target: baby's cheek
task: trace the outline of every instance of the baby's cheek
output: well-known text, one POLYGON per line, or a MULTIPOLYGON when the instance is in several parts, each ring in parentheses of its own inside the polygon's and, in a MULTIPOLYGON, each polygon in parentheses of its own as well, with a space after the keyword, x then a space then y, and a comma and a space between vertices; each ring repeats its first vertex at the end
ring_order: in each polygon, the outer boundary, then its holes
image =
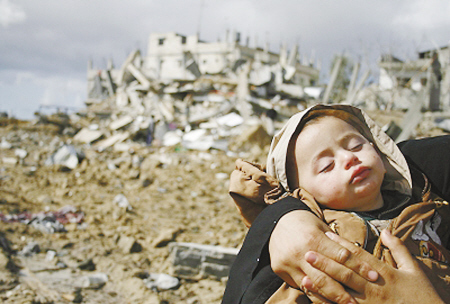
POLYGON ((329 183, 323 183, 321 187, 320 196, 320 202, 328 207, 337 209, 343 205, 343 203, 341 199, 340 200, 341 195, 340 194, 339 187, 328 182, 329 183))

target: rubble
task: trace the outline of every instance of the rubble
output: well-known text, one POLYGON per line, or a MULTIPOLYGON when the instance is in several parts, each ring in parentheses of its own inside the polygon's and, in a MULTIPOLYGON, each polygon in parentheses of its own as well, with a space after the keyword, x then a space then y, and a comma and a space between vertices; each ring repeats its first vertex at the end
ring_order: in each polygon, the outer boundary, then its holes
POLYGON ((86 103, 86 116, 97 117, 96 122, 100 129, 87 132, 84 128, 79 132, 78 141, 91 143, 103 134, 106 138, 96 144, 97 148, 102 151, 130 139, 157 146, 182 146, 188 149, 200 150, 219 149, 227 150, 230 134, 229 129, 246 124, 250 117, 259 118, 266 108, 283 107, 283 101, 287 99, 296 104, 310 97, 304 93, 304 87, 317 83, 319 70, 310 63, 302 63, 299 59, 298 46, 294 46, 289 53, 285 46, 282 53, 276 54, 264 49, 240 45, 238 40, 228 39, 224 42, 210 43, 200 41, 196 35, 188 37, 173 33, 150 34, 148 54, 144 56, 139 50, 132 51, 118 70, 110 61, 106 70, 94 69, 90 61, 88 69, 88 86, 89 98, 86 103), (119 130, 127 133, 113 133, 119 130))
POLYGON ((150 273, 148 277, 149 278, 144 279, 145 286, 150 289, 158 291, 170 290, 171 289, 176 289, 180 286, 180 282, 177 278, 170 276, 166 274, 158 273, 150 273))
POLYGON ((70 206, 66 206, 55 212, 41 212, 34 214, 30 214, 29 212, 25 212, 18 214, 6 214, 0 213, 0 220, 7 223, 20 222, 32 226, 41 231, 47 233, 66 232, 64 225, 70 223, 81 224, 84 219, 84 213, 75 209, 74 207, 70 206))
POLYGON ((100 139, 103 135, 103 133, 99 131, 95 130, 91 130, 90 128, 83 128, 75 135, 73 139, 78 142, 83 143, 89 144, 94 142, 100 139))
POLYGON ((55 152, 55 153, 48 158, 45 163, 47 165, 60 165, 64 168, 66 168, 70 170, 75 169, 84 157, 84 153, 82 151, 78 150, 72 145, 64 145, 55 152))
POLYGON ((124 236, 120 236, 117 246, 122 249, 123 252, 127 254, 132 253, 141 252, 142 250, 142 245, 137 242, 133 237, 124 236))
POLYGON ((102 288, 108 281, 108 275, 104 273, 98 273, 82 277, 79 282, 79 287, 83 288, 96 289, 102 288))
POLYGON ((172 243, 170 246, 170 250, 172 254, 175 274, 181 277, 187 278, 210 277, 220 278, 228 276, 230 268, 238 252, 238 250, 234 248, 227 248, 216 246, 212 246, 187 243, 172 243))

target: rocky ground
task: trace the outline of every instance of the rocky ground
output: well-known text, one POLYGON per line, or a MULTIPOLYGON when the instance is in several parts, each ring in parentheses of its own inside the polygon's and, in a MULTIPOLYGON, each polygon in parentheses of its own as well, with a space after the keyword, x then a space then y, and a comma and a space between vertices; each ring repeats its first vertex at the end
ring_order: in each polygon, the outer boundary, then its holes
POLYGON ((142 280, 150 273, 172 274, 172 260, 166 242, 171 241, 238 247, 242 242, 246 229, 242 224, 227 193, 229 175, 234 165, 234 157, 230 157, 219 151, 198 152, 172 148, 149 148, 137 146, 135 151, 122 153, 107 152, 99 153, 85 148, 86 158, 73 170, 62 170, 59 165, 47 166, 43 164, 61 143, 70 142, 70 138, 58 135, 53 128, 22 125, 8 125, 0 129, 0 137, 12 145, 9 149, 0 149, 2 157, 19 159, 15 154, 16 148, 25 149, 29 154, 17 164, 2 164, 0 175, 0 213, 7 214, 37 213, 47 211, 56 211, 65 206, 72 206, 84 213, 84 220, 81 224, 71 223, 65 225, 67 232, 45 233, 27 224, 0 222, 1 244, 3 248, 0 258, 0 298, 3 303, 65 303, 71 302, 86 303, 219 303, 226 281, 216 279, 182 280, 179 289, 157 292, 147 288, 142 280), (78 288, 85 277, 97 273, 108 274, 108 282, 100 289, 78 288), (115 200, 118 194, 125 196, 131 208, 121 207, 115 200), (35 243, 40 247, 37 253, 23 254, 26 246, 35 243), (129 240, 143 247, 139 249, 130 249, 129 240), (49 250, 56 253, 52 260, 48 255, 49 250))
MULTIPOLYGON (((4 215, 18 215, 57 211, 70 205, 78 216, 84 216, 82 221, 64 224, 66 232, 45 233, 42 227, 15 221, 0 221, 0 300, 4 303, 187 303, 211 304, 219 303, 227 280, 213 278, 181 279, 178 288, 160 291, 147 288, 144 279, 151 274, 174 274, 173 261, 167 245, 170 241, 195 243, 238 248, 242 242, 246 231, 227 193, 229 173, 233 170, 236 155, 229 156, 225 152, 213 150, 207 152, 189 151, 179 147, 152 148, 136 145, 128 152, 98 151, 82 146, 85 158, 74 170, 67 170, 58 165, 46 165, 45 161, 63 144, 72 143, 71 136, 60 134, 58 129, 50 125, 37 125, 17 122, 5 124, 0 128, 0 137, 5 144, 0 150, 3 161, 0 165, 0 212, 4 215), (107 283, 87 285, 87 277, 107 274, 107 283), (16 149, 26 150, 27 156, 17 155, 16 149), (120 204, 124 196, 129 204, 120 204)), ((401 114, 387 116, 381 113, 372 113, 372 117, 382 125, 393 119, 401 120, 401 114)), ((246 156, 257 161, 264 161, 262 150, 252 149, 257 152, 246 156)), ((443 134, 439 130, 428 128, 417 136, 443 134)))

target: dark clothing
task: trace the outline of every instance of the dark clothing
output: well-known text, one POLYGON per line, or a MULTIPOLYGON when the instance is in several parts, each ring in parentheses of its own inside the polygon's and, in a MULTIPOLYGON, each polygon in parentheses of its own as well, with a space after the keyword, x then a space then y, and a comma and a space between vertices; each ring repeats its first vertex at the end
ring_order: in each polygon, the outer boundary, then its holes
MULTIPOLYGON (((276 290, 280 287, 283 282, 271 269, 268 248, 268 243, 272 232, 279 219, 288 212, 295 210, 305 210, 309 209, 301 201, 288 197, 264 209, 252 225, 245 240, 241 250, 231 269, 229 279, 222 302, 224 304, 249 303, 257 304, 266 302, 276 290)), ((432 191, 440 196, 445 200, 450 201, 450 135, 403 142, 398 145, 405 157, 410 167, 417 168, 427 176, 432 186, 432 191)), ((413 183, 423 183, 422 179, 417 178, 413 175, 413 183)))

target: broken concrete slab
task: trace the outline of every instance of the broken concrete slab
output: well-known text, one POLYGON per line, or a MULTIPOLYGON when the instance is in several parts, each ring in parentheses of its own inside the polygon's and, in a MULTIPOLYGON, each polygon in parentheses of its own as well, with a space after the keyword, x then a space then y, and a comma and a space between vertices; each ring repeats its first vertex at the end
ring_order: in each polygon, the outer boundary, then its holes
POLYGON ((15 157, 16 155, 19 159, 23 159, 27 157, 26 156, 28 155, 28 152, 26 150, 22 149, 16 149, 15 152, 15 157))
POLYGON ((124 116, 110 123, 109 128, 111 130, 117 130, 122 128, 132 123, 133 122, 133 118, 132 117, 127 115, 128 116, 124 116))
POLYGON ((173 261, 174 269, 174 273, 178 276, 185 278, 208 277, 222 278, 228 276, 230 268, 236 257, 239 250, 235 248, 229 248, 218 246, 196 244, 194 243, 181 243, 170 243, 169 247, 173 261))
POLYGON ((336 81, 343 59, 343 56, 339 56, 333 67, 333 69, 323 97, 322 102, 326 104, 329 103, 329 99, 331 95, 332 90, 336 81))
POLYGON ((163 291, 167 290, 176 289, 180 286, 180 282, 179 279, 166 274, 160 273, 150 273, 147 278, 143 280, 146 287, 153 290, 159 291, 163 291))
POLYGON ((3 138, 2 137, 2 141, 0 143, 0 148, 3 149, 10 149, 12 147, 11 143, 10 143, 3 138))
POLYGON ((126 68, 140 83, 143 87, 143 89, 149 89, 151 84, 150 83, 150 82, 142 72, 131 63, 129 63, 126 68))
POLYGON ((153 247, 158 248, 164 247, 168 245, 169 243, 174 241, 177 236, 181 231, 181 229, 168 229, 161 231, 157 237, 153 240, 152 245, 153 247))
POLYGON ((124 132, 122 133, 118 133, 111 136, 103 140, 97 142, 94 146, 98 151, 103 151, 108 148, 118 143, 120 143, 126 140, 130 137, 130 133, 128 132, 124 132))
POLYGON ((124 236, 122 234, 122 237, 121 235, 117 244, 120 249, 126 254, 133 253, 141 252, 142 250, 142 245, 136 241, 136 239, 132 237, 124 236))
POLYGON ((423 115, 422 111, 423 101, 419 98, 413 102, 410 108, 405 115, 401 124, 400 127, 402 131, 398 137, 395 140, 396 143, 409 139, 422 119, 423 115))
POLYGON ((216 121, 218 125, 222 126, 231 127, 235 127, 241 125, 244 121, 243 117, 238 114, 234 112, 232 112, 228 114, 217 118, 214 120, 216 121))
POLYGON ((60 165, 66 168, 70 169, 74 169, 78 166, 79 161, 85 157, 83 153, 76 150, 74 146, 70 145, 64 145, 56 151, 53 155, 48 158, 45 162, 46 165, 60 165))
POLYGON ((177 130, 175 131, 170 131, 166 132, 163 136, 162 145, 165 146, 174 146, 180 143, 181 143, 183 134, 181 130, 177 130))
POLYGON ((255 146, 261 147, 261 149, 270 144, 272 138, 267 132, 263 125, 259 124, 248 128, 241 133, 237 136, 233 138, 229 145, 230 150, 235 151, 249 151, 255 146))
POLYGON ((443 120, 437 123, 436 122, 436 127, 440 128, 448 132, 450 132, 450 119, 445 119, 447 120, 443 120))
POLYGON ((282 83, 276 85, 276 90, 281 93, 283 93, 298 99, 303 98, 305 93, 302 86, 291 84, 282 83))
POLYGON ((92 130, 88 128, 83 128, 75 135, 73 139, 78 142, 83 143, 89 144, 94 142, 98 140, 103 136, 103 132, 96 130, 92 130))

